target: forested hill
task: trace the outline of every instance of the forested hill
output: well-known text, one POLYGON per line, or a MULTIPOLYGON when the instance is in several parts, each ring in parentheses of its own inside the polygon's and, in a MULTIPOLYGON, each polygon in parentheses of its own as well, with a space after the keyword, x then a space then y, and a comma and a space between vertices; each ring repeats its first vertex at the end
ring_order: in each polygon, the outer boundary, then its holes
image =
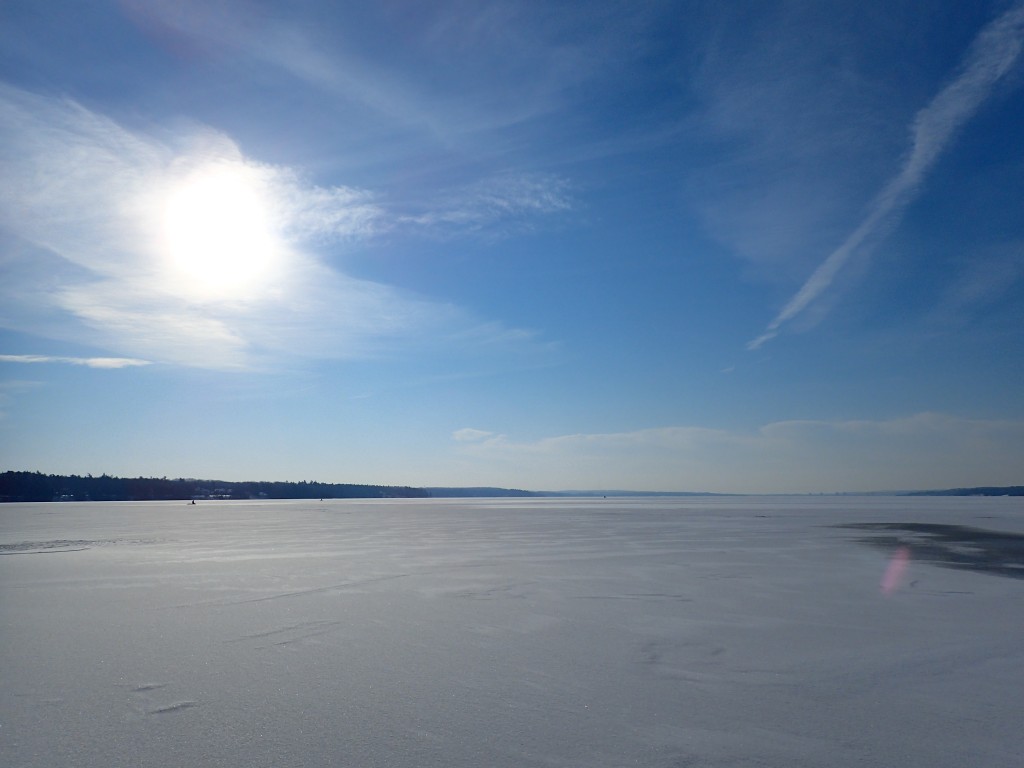
POLYGON ((386 486, 308 482, 234 482, 215 480, 148 478, 121 478, 108 476, 48 475, 37 472, 6 471, 0 474, 0 502, 85 501, 224 499, 401 498, 424 498, 429 494, 423 489, 400 486, 386 486))

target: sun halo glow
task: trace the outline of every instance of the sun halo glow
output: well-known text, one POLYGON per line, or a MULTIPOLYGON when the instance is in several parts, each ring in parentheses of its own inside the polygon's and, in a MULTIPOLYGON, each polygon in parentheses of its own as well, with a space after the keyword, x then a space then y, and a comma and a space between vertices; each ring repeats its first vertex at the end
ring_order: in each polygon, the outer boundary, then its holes
POLYGON ((283 245, 273 225, 273 208, 268 198, 266 187, 255 170, 238 163, 219 163, 199 168, 171 185, 163 204, 161 227, 161 239, 165 257, 183 292, 204 299, 235 299, 252 298, 267 288, 280 264, 283 245))

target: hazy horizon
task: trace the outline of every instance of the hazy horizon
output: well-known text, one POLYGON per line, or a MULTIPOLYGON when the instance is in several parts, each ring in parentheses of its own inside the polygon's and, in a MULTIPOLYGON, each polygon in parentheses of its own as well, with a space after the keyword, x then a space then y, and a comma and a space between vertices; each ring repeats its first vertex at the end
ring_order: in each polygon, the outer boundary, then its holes
POLYGON ((644 2, 379 2, 371 6, 270 0, 12 1, 0 7, 0 466, 63 474, 294 479, 417 486, 669 490, 733 493, 809 493, 1015 485, 1024 462, 1024 217, 1023 4, 1018 0, 807 3, 771 0, 752 9, 704 0, 644 2))

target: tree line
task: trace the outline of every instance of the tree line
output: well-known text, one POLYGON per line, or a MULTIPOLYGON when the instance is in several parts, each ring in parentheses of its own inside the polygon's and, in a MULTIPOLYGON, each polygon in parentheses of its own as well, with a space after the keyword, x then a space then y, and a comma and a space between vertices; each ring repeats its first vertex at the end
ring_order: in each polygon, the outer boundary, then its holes
POLYGON ((120 478, 104 474, 100 476, 56 475, 34 472, 6 471, 0 474, 0 502, 81 501, 133 501, 211 499, 300 499, 343 498, 425 498, 430 494, 424 489, 412 487, 310 482, 279 482, 257 481, 236 482, 215 480, 152 478, 120 478))

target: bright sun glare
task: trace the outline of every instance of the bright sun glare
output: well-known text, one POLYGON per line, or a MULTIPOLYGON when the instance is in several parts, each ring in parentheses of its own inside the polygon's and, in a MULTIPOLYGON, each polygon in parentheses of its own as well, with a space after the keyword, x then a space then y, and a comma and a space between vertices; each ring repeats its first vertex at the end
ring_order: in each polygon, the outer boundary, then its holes
POLYGON ((267 284, 279 259, 282 248, 271 221, 272 210, 256 171, 236 163, 221 163, 198 169, 175 184, 166 197, 162 214, 162 242, 170 265, 185 281, 184 290, 200 298, 249 298, 267 284))

